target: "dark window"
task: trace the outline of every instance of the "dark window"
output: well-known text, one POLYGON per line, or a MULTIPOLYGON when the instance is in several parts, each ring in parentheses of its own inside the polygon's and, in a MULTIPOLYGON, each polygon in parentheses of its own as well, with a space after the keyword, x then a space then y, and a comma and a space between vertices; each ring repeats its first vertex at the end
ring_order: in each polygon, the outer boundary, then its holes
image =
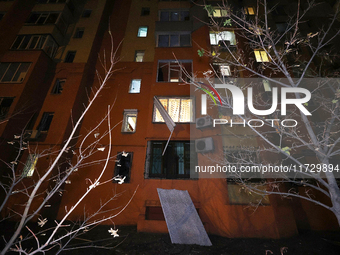
POLYGON ((182 47, 191 46, 191 35, 189 34, 171 33, 173 34, 158 35, 158 47, 182 47))
POLYGON ((124 182, 125 183, 129 183, 130 181, 130 173, 132 165, 133 153, 131 152, 126 152, 128 153, 122 152, 118 152, 118 154, 116 158, 116 162, 114 172, 114 179, 112 179, 116 182, 118 182, 117 178, 122 179, 125 177, 124 182))
POLYGON ((75 7, 71 0, 69 1, 68 1, 67 5, 71 13, 74 14, 75 8, 75 7))
POLYGON ((54 114, 53 112, 44 112, 41 120, 38 126, 38 130, 40 131, 44 131, 47 132, 49 130, 54 114))
POLYGON ((195 151, 193 147, 195 142, 185 141, 173 141, 169 142, 165 152, 164 156, 162 156, 163 151, 166 145, 167 141, 149 141, 148 146, 149 168, 148 177, 154 177, 171 179, 182 178, 190 178, 190 166, 196 165, 196 160, 197 156, 195 151))
POLYGON ((4 12, 0 12, 0 22, 2 20, 5 14, 4 12))
POLYGON ((83 11, 82 16, 84 18, 89 18, 91 16, 92 10, 91 9, 87 9, 83 11))
POLYGON ((66 79, 56 79, 56 81, 53 88, 51 93, 54 94, 61 94, 65 83, 66 81, 66 79))
POLYGON ((179 82, 188 81, 189 77, 186 76, 185 73, 189 73, 190 76, 192 72, 192 62, 190 61, 186 61, 180 60, 177 62, 176 60, 172 60, 168 61, 160 60, 158 63, 158 71, 157 82, 179 82))
POLYGON ((146 16, 150 15, 150 8, 148 7, 143 7, 141 11, 141 16, 146 16))
POLYGON ((82 38, 84 33, 85 28, 81 27, 78 27, 76 30, 74 37, 75 38, 82 38))
POLYGON ((74 60, 76 53, 76 51, 68 51, 66 57, 65 56, 65 60, 64 62, 68 63, 72 63, 74 60))
POLYGON ((7 97, 4 97, 0 98, 0 120, 2 120, 6 118, 9 111, 11 105, 14 99, 14 98, 7 97))

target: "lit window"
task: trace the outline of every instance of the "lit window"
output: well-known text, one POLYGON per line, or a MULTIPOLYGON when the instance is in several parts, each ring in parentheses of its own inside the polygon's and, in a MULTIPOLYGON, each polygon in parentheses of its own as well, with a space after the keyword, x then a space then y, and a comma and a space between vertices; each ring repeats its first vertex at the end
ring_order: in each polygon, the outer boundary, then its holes
POLYGON ((6 83, 13 82, 22 82, 24 79, 30 66, 30 63, 20 63, 17 62, 13 63, 0 63, 0 82, 6 83))
POLYGON ((178 60, 180 61, 172 60, 160 60, 158 63, 158 71, 157 82, 179 82, 188 81, 189 79, 187 75, 191 76, 192 70, 192 61, 188 60, 178 60))
POLYGON ((265 92, 269 92, 272 91, 270 83, 268 80, 264 79, 263 81, 262 79, 264 90, 265 92))
POLYGON ((53 112, 44 112, 42 116, 41 120, 38 126, 38 130, 43 132, 47 132, 49 130, 54 114, 53 112))
POLYGON ((147 35, 148 27, 144 26, 140 26, 142 27, 139 27, 138 32, 138 37, 147 37, 147 35))
POLYGON ((248 15, 255 15, 255 12, 253 7, 245 7, 245 13, 248 15))
POLYGON ((144 55, 145 51, 135 51, 135 62, 143 62, 144 55))
POLYGON ((231 72, 230 67, 229 65, 220 65, 220 71, 222 76, 231 76, 231 72))
POLYGON ((269 59, 267 53, 263 50, 254 50, 255 57, 257 62, 269 62, 269 59))
POLYGON ((42 49, 52 58, 53 58, 58 49, 58 45, 55 41, 52 36, 48 35, 18 35, 11 48, 13 50, 25 50, 42 49))
POLYGON ((227 10, 217 7, 213 7, 213 12, 211 16, 211 13, 208 13, 209 17, 213 16, 214 17, 224 17, 228 16, 227 10))
POLYGON ((33 176, 34 171, 38 160, 38 155, 34 154, 29 154, 29 155, 25 164, 25 166, 23 170, 22 177, 29 177, 33 176))
POLYGON ((169 34, 162 34, 158 35, 158 41, 157 46, 160 47, 182 47, 191 46, 191 37, 190 33, 173 33, 169 34))
POLYGON ((8 113, 11 105, 14 99, 15 98, 7 97, 0 97, 0 120, 2 120, 6 119, 8 113))
POLYGON ((190 178, 190 167, 196 165, 197 161, 197 155, 194 148, 194 142, 186 141, 170 141, 165 151, 164 157, 162 154, 167 143, 167 141, 148 141, 147 151, 146 174, 146 178, 165 178, 169 179, 184 178, 190 178))
MULTIPOLYGON (((158 97, 159 100, 174 122, 181 123, 186 123, 193 122, 194 120, 193 99, 191 98, 184 97, 180 98, 164 97, 158 97)), ((164 120, 156 107, 154 107, 153 117, 153 121, 156 122, 164 122, 164 120)))
POLYGON ((133 109, 135 110, 124 110, 124 115, 123 119, 122 132, 132 133, 136 132, 137 113, 137 110, 133 109))
POLYGON ((117 177, 113 179, 114 182, 118 182, 119 179, 124 179, 124 183, 129 183, 130 181, 130 174, 132 165, 133 153, 134 152, 128 152, 123 154, 123 152, 118 152, 117 154, 114 172, 114 177, 117 177), (116 179, 119 178, 118 180, 116 179))
POLYGON ((210 44, 213 45, 218 45, 219 43, 219 41, 229 41, 229 43, 224 43, 227 44, 232 45, 236 45, 236 40, 234 31, 226 31, 218 32, 210 31, 210 44))
POLYGON ((141 79, 132 79, 129 90, 129 93, 140 93, 141 81, 141 79))
POLYGON ((190 18, 189 11, 177 10, 162 10, 161 12, 160 10, 159 17, 160 21, 186 21, 190 20, 190 18))
POLYGON ((82 38, 84 33, 85 28, 81 27, 78 27, 76 30, 75 35, 74 33, 74 38, 82 38))
POLYGON ((90 9, 85 9, 82 14, 82 18, 89 18, 91 16, 92 10, 90 9))
POLYGON ((65 60, 64 62, 67 63, 72 63, 74 60, 76 53, 76 51, 68 51, 66 55, 65 60))
POLYGON ((56 81, 53 88, 51 93, 54 94, 61 94, 65 83, 66 81, 66 79, 56 79, 56 81))

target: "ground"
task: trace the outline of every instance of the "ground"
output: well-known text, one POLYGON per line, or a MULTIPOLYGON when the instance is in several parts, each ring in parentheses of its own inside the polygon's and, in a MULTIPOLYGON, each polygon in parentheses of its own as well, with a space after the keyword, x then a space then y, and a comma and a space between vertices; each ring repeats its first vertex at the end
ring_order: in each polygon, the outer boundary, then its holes
MULTIPOLYGON (((71 243, 70 247, 72 250, 63 252, 60 254, 71 255, 127 255, 160 255, 165 254, 194 255, 199 254, 210 255, 291 255, 340 255, 340 232, 330 232, 326 233, 314 232, 306 232, 294 237, 279 240, 271 239, 253 239, 227 238, 218 236, 210 235, 210 239, 213 245, 209 247, 204 247, 196 245, 184 245, 172 244, 170 238, 169 234, 141 233, 137 232, 135 227, 128 227, 118 226, 118 230, 119 237, 114 238, 108 231, 112 226, 97 226, 96 228, 82 235, 71 243), (86 248, 75 249, 81 242, 86 248), (106 248, 95 248, 101 246, 106 248)), ((1 226, 0 231, 4 233, 4 228, 1 226)), ((55 250, 48 254, 55 255, 55 250)))

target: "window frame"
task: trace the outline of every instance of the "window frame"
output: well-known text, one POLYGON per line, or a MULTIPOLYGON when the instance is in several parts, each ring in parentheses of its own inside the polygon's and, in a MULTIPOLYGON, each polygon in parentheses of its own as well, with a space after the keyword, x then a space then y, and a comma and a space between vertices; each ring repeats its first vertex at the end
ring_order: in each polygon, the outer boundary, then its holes
POLYGON ((42 133, 47 133, 49 130, 52 123, 53 119, 55 113, 53 112, 43 112, 43 113, 41 117, 40 121, 37 127, 37 130, 42 133))
POLYGON ((213 9, 213 13, 208 12, 208 16, 211 17, 216 18, 220 18, 227 17, 228 15, 228 14, 227 10, 224 9, 220 7, 216 6, 212 6, 213 9))
POLYGON ((31 12, 30 16, 28 18, 25 22, 25 25, 39 25, 54 24, 58 24, 59 21, 62 15, 62 12, 31 12), (47 22, 52 14, 58 14, 58 17, 56 18, 54 23, 47 22), (27 22, 33 14, 39 14, 39 16, 36 20, 35 22, 27 22), (43 23, 38 23, 39 20, 46 15, 45 19, 43 23))
POLYGON ((14 41, 11 47, 11 50, 42 50, 53 59, 55 55, 59 47, 59 46, 53 37, 49 34, 26 34, 24 35, 18 35, 14 41), (37 38, 38 38, 35 43, 34 47, 32 49, 32 42, 37 38), (52 47, 48 45, 50 41, 51 42, 53 43, 52 47), (48 51, 49 47, 53 50, 49 53, 48 51), (22 37, 21 41, 20 42, 20 37, 22 37), (29 38, 27 42, 26 38, 29 38), (27 43, 26 45, 25 47, 25 43, 27 43), (45 37, 45 39, 42 38, 45 37))
POLYGON ((76 53, 78 51, 74 51, 70 50, 72 51, 68 51, 66 54, 64 61, 64 63, 73 63, 74 59, 75 59, 76 53), (71 59, 70 55, 73 54, 74 54, 73 59, 72 57, 72 61, 70 61, 70 57, 71 59))
POLYGON ((151 140, 147 142, 147 154, 145 164, 145 179, 186 179, 186 180, 190 179, 192 170, 191 167, 197 164, 197 154, 194 148, 194 141, 186 140, 182 140, 170 141, 165 152, 164 156, 161 155, 167 142, 166 140, 151 140), (173 156, 178 156, 176 151, 173 149, 174 144, 184 143, 183 150, 183 174, 179 174, 179 161, 175 161, 173 156), (157 150, 160 157, 160 173, 153 173, 152 171, 154 163, 154 159, 155 151, 153 150, 156 144, 161 144, 161 150, 157 150), (189 153, 185 148, 189 143, 189 153), (175 168, 170 169, 171 165, 175 168), (176 166, 172 163, 176 163, 176 166))
POLYGON ((38 158, 38 154, 29 154, 26 161, 24 168, 22 172, 22 177, 25 178, 32 177, 36 168, 36 166, 39 156, 38 158))
POLYGON ((138 28, 137 37, 140 38, 146 38, 148 34, 148 30, 149 30, 148 26, 139 26, 138 28), (144 31, 142 30, 146 29, 146 31, 144 31), (145 36, 144 34, 145 32, 145 36))
POLYGON ((54 83, 54 86, 52 87, 51 94, 55 95, 59 95, 63 93, 62 92, 64 88, 66 81, 66 79, 64 78, 57 78, 54 83))
POLYGON ((160 9, 158 13, 158 21, 163 22, 179 22, 190 21, 190 10, 188 9, 160 9), (171 17, 172 17, 171 12, 177 12, 179 13, 178 20, 172 20, 171 17), (162 13, 165 13, 168 12, 168 18, 165 20, 162 19, 162 13), (189 16, 187 16, 182 13, 186 13, 187 11, 188 15, 189 16))
POLYGON ((135 51, 134 62, 137 62, 144 62, 143 59, 144 61, 145 54, 145 50, 137 50, 135 51), (139 57, 141 57, 137 55, 139 54, 143 54, 140 60, 140 61, 139 60, 138 56, 139 57))
POLYGON ((7 117, 14 100, 15 97, 0 97, 0 120, 5 120, 7 117), (2 105, 4 101, 5 100, 12 100, 8 107, 2 106, 2 105))
MULTIPOLYGON (((0 67, 2 63, 3 64, 9 64, 5 71, 4 72, 2 76, 0 76, 0 83, 22 83, 24 80, 28 72, 31 65, 31 63, 29 62, 0 62, 0 67), (9 69, 12 64, 16 64, 19 63, 19 65, 16 69, 12 76, 11 80, 9 81, 3 81, 4 78, 9 70, 9 69), (17 75, 20 70, 22 64, 28 64, 28 65, 25 71, 20 71, 22 72, 18 75, 17 75), (15 80, 13 79, 17 76, 17 80, 15 80), (20 77, 22 78, 19 80, 20 77), (21 77, 22 76, 23 74, 23 77, 21 77)), ((1 72, 1 68, 0 70, 1 72)))
POLYGON ((129 90, 129 94, 139 94, 140 92, 142 79, 131 79, 129 90), (134 81, 139 81, 139 87, 137 92, 132 91, 133 80, 134 81))
POLYGON ((83 37, 85 31, 85 27, 77 27, 75 32, 73 38, 78 39, 84 38, 83 37))
POLYGON ((170 33, 158 33, 157 36, 157 42, 156 44, 158 48, 178 47, 192 47, 191 32, 172 32, 170 33), (168 36, 168 45, 166 46, 159 46, 160 36, 168 36), (190 41, 189 45, 181 45, 181 36, 183 36, 184 35, 189 35, 189 41, 190 41), (175 45, 171 45, 171 36, 178 36, 178 40, 179 44, 177 46, 175 45))
POLYGON ((136 132, 137 124, 138 114, 138 110, 136 109, 124 109, 123 115, 123 119, 121 133, 132 134, 134 134, 136 132), (134 130, 130 131, 127 129, 128 119, 130 117, 135 117, 135 126, 134 130))
MULTIPOLYGON (((167 105, 169 105, 169 99, 175 99, 186 100, 190 99, 191 101, 192 108, 191 117, 190 116, 191 121, 188 122, 188 121, 183 122, 179 121, 177 122, 173 120, 175 123, 180 124, 190 124, 195 123, 195 97, 189 96, 168 96, 170 97, 164 96, 157 96, 157 97, 160 101, 164 99, 167 99, 168 101, 167 105)), ((165 124, 165 121, 157 121, 156 119, 157 111, 158 111, 153 102, 152 122, 154 124, 165 124)), ((179 111, 178 115, 180 120, 181 111, 184 109, 180 108, 182 107, 182 103, 180 101, 180 107, 179 111)), ((168 109, 164 109, 168 112, 169 116, 170 114, 168 111, 168 109)))
POLYGON ((270 60, 269 56, 265 50, 261 49, 257 50, 254 50, 255 59, 257 63, 263 63, 270 62, 270 60), (266 56, 264 60, 263 52, 266 56), (257 53, 258 51, 258 55, 257 53))
MULTIPOLYGON (((215 45, 219 45, 219 42, 222 41, 228 41, 230 42, 230 46, 236 46, 237 42, 236 40, 236 36, 234 30, 225 30, 223 31, 217 31, 219 32, 213 31, 209 31, 209 41, 211 46, 215 45), (231 39, 233 40, 229 40, 222 38, 225 37, 227 36, 222 35, 225 33, 230 33, 232 34, 231 39), (214 36, 215 44, 212 39, 212 38, 214 34, 214 36)), ((222 46, 224 46, 223 44, 222 46)))
POLYGON ((166 82, 170 83, 179 82, 184 82, 180 79, 183 79, 183 75, 185 79, 186 80, 190 78, 186 77, 182 70, 183 67, 178 69, 178 80, 175 81, 174 78, 172 81, 171 75, 171 71, 175 71, 173 70, 175 69, 171 70, 172 64, 175 64, 176 68, 180 63, 182 66, 182 63, 190 63, 191 65, 191 70, 185 70, 191 74, 192 74, 193 70, 193 61, 191 60, 158 60, 157 69, 157 73, 156 82, 161 83, 166 83, 166 82), (163 76, 163 81, 159 80, 160 78, 160 71, 167 62, 169 65, 167 72, 168 74, 168 79, 165 81, 163 76))

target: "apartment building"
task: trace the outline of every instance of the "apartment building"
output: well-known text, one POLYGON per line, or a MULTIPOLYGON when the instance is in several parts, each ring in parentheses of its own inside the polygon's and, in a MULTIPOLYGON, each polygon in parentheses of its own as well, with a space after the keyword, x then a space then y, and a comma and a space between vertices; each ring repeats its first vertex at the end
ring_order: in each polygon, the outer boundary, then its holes
MULTIPOLYGON (((0 34, 6 35, 0 43, 0 81, 1 115, 5 122, 0 125, 1 143, 1 155, 6 162, 13 160, 18 151, 7 142, 12 141, 14 135, 22 134, 29 142, 30 150, 22 153, 20 161, 29 164, 30 168, 18 166, 18 170, 27 175, 24 181, 29 182, 37 178, 36 172, 47 167, 53 156, 36 157, 43 151, 53 151, 61 148, 72 129, 73 123, 80 115, 88 101, 91 91, 100 85, 94 72, 104 73, 99 59, 107 62, 112 48, 117 51, 118 61, 112 76, 84 119, 72 146, 73 154, 67 154, 64 159, 72 163, 76 162, 80 146, 79 141, 91 131, 84 145, 96 142, 103 150, 94 154, 88 161, 100 163, 85 165, 72 175, 60 194, 52 199, 51 207, 43 209, 42 215, 60 218, 84 192, 90 184, 89 180, 95 180, 103 167, 101 161, 109 147, 116 158, 111 159, 101 180, 109 180, 118 175, 125 178, 123 184, 111 181, 94 189, 74 212, 69 220, 78 220, 85 212, 92 214, 100 207, 102 202, 116 194, 121 194, 114 202, 107 205, 104 209, 109 210, 122 207, 135 195, 125 210, 114 219, 115 225, 137 225, 138 231, 153 232, 168 232, 156 188, 187 190, 208 233, 231 237, 252 237, 277 238, 291 236, 304 229, 324 230, 331 229, 334 221, 330 213, 310 203, 283 200, 279 197, 271 196, 254 211, 246 209, 257 199, 242 191, 240 186, 223 178, 208 178, 204 175, 194 175, 190 166, 208 164, 210 157, 225 157, 225 151, 241 145, 257 147, 262 143, 249 129, 225 128, 211 129, 211 119, 201 114, 201 93, 189 84, 193 78, 203 80, 205 72, 213 69, 218 75, 244 77, 248 75, 209 57, 198 55, 199 50, 206 49, 215 54, 226 54, 218 43, 221 36, 233 47, 242 47, 242 38, 238 38, 232 26, 220 32, 209 29, 209 16, 200 1, 150 0, 95 0, 79 1, 53 0, 17 1, 0 1, 0 34), (167 144, 171 132, 157 108, 157 101, 161 103, 176 125, 167 144), (108 106, 112 107, 110 115, 112 143, 105 133, 108 129, 107 122, 100 123, 108 113, 108 106), (231 131, 245 137, 242 141, 228 135, 231 131)), ((252 1, 235 1, 234 5, 246 9, 250 17, 256 12, 256 5, 252 1)), ((221 1, 209 1, 215 9, 216 18, 223 17, 223 11, 218 5, 221 1)), ((229 113, 209 108, 208 115, 215 118, 229 113)), ((263 60, 262 52, 254 52, 256 58, 263 60)), ((284 27, 283 20, 277 20, 278 28, 284 27)), ((20 198, 9 202, 13 208, 20 198)), ((0 170, 4 175, 6 167, 3 163, 0 170)))

